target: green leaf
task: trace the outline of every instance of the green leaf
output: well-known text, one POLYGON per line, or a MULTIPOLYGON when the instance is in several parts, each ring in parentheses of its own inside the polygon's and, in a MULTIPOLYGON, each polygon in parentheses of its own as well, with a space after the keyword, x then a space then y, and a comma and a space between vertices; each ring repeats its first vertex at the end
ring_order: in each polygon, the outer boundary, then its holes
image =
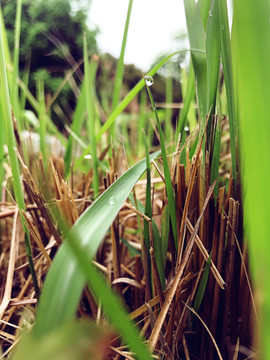
MULTIPOLYGON (((215 112, 216 95, 218 90, 218 80, 220 65, 220 28, 219 15, 218 0, 213 0, 210 7, 208 21, 206 36, 206 51, 207 73, 207 112, 210 112, 210 118, 212 121, 212 116, 215 112)), ((210 136, 211 120, 208 123, 208 140, 210 136)))
POLYGON ((233 49, 234 60, 236 64, 236 86, 238 115, 239 119, 242 162, 242 175, 245 222, 244 227, 249 249, 249 256, 253 282, 259 313, 259 333, 255 327, 255 331, 258 342, 258 358, 265 359, 270 359, 270 283, 267 275, 270 270, 269 243, 270 235, 269 219, 270 209, 270 161, 270 143, 269 139, 270 127, 269 117, 270 111, 270 103, 269 99, 270 89, 270 69, 269 65, 270 53, 270 28, 269 24, 270 12, 270 6, 269 1, 259 0, 255 2, 251 0, 239 0, 234 2, 233 49))
MULTIPOLYGON (((184 0, 185 9, 188 32, 191 48, 197 49, 197 48, 205 50, 206 47, 205 42, 205 33, 201 17, 195 0, 184 0)), ((207 81, 206 54, 202 52, 197 52, 191 51, 191 54, 194 70, 197 86, 197 92, 199 107, 199 114, 203 125, 205 121, 205 116, 207 113, 207 99, 206 95, 207 81)))
POLYGON ((221 51, 225 83, 227 96, 229 115, 230 147, 231 145, 232 170, 232 174, 235 185, 236 179, 236 144, 237 124, 237 120, 235 108, 235 102, 234 87, 233 78, 232 61, 231 46, 227 6, 226 0, 218 0, 219 8, 220 25, 221 43, 221 51))
POLYGON ((166 151, 163 133, 160 122, 158 114, 153 97, 150 87, 152 85, 147 85, 147 80, 145 80, 147 90, 153 109, 160 138, 161 151, 162 157, 164 174, 165 184, 168 201, 170 216, 172 227, 173 235, 175 243, 176 251, 178 247, 178 239, 177 226, 176 211, 174 193, 169 166, 166 151))
POLYGON ((198 290, 197 290, 194 302, 194 310, 198 313, 202 302, 207 284, 208 280, 211 262, 211 252, 210 255, 206 263, 199 285, 198 290))
MULTIPOLYGON (((45 281, 37 312, 35 331, 38 335, 43 335, 47 333, 64 322, 74 318, 82 291, 84 285, 86 280, 85 275, 80 268, 78 262, 68 244, 64 242, 58 251, 50 268, 45 281)), ((73 227, 71 231, 77 238, 77 241, 84 250, 90 261, 95 254, 108 229, 131 190, 146 168, 146 161, 142 160, 131 168, 125 173, 104 192, 81 216, 73 227)), ((150 160, 154 159, 161 152, 156 152, 150 156, 150 160)))

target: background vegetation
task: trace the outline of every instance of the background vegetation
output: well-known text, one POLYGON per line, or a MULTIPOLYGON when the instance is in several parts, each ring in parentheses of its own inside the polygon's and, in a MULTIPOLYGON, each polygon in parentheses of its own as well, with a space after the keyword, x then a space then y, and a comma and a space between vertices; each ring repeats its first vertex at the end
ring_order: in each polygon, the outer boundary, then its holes
POLYGON ((132 66, 125 67, 123 61, 133 0, 129 4, 120 56, 117 61, 109 56, 101 58, 96 54, 95 32, 86 30, 84 9, 74 10, 68 1, 26 2, 18 0, 11 10, 9 1, 1 3, 0 50, 1 91, 0 114, 0 178, 2 186, 1 211, 1 247, 0 266, 2 283, 0 313, 3 356, 15 359, 90 359, 112 358, 227 359, 269 358, 269 284, 265 275, 270 268, 267 243, 269 236, 269 147, 267 121, 269 111, 268 90, 270 73, 267 64, 269 58, 270 12, 268 1, 235 1, 232 32, 229 28, 226 0, 184 0, 190 48, 162 57, 143 78, 137 73, 131 78, 132 66), (181 71, 180 77, 175 76, 175 65, 186 51, 190 52, 191 60, 188 68, 181 71), (63 122, 64 132, 55 125, 55 114, 63 122), (165 87, 165 99, 159 98, 160 83, 165 87), (70 38, 70 28, 74 27, 74 37, 70 38), (34 45, 30 56, 28 50, 30 43, 34 45), (61 82, 54 80, 64 72, 61 82))

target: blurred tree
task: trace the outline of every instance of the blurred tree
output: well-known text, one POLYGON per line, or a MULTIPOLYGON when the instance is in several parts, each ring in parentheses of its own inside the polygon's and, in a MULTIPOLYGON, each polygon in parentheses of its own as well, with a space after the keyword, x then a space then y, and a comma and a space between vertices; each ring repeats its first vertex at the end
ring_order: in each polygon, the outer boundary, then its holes
MULTIPOLYGON (((20 71, 23 72, 26 66, 30 64, 30 69, 29 88, 33 91, 36 79, 41 76, 44 78, 46 92, 55 92, 63 79, 65 71, 75 66, 83 57, 83 33, 87 32, 88 48, 90 53, 97 52, 97 44, 96 39, 97 29, 90 30, 87 25, 87 15, 90 4, 90 0, 22 0, 21 36, 20 39, 20 71)), ((14 34, 16 10, 16 0, 1 0, 1 5, 9 43, 12 52, 14 43, 14 34)), ((70 89, 68 85, 63 89, 65 97, 71 98, 70 89)), ((76 73, 79 78, 83 75, 79 68, 76 73)))

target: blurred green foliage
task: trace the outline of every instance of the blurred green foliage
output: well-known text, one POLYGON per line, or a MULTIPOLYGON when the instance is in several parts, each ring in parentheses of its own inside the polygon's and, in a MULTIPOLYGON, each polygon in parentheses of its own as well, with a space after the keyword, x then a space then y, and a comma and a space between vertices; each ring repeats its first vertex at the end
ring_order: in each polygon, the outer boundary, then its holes
MULTIPOLYGON (((89 10, 90 2, 86 1, 82 2, 69 0, 23 0, 22 5, 21 31, 20 42, 20 56, 19 65, 21 77, 26 70, 30 70, 29 83, 29 87, 31 91, 35 92, 35 85, 36 79, 42 76, 45 84, 45 91, 53 94, 61 83, 65 75, 65 72, 75 66, 83 57, 83 33, 86 32, 89 52, 91 54, 97 52, 97 43, 96 41, 97 29, 90 30, 87 25, 87 14, 89 10)), ((10 48, 12 52, 14 46, 14 33, 16 10, 16 0, 1 0, 1 4, 10 48)), ((74 96, 68 84, 62 91, 58 102, 63 109, 72 104, 74 96)), ((76 73, 75 81, 82 79, 82 71, 79 69, 76 73)))

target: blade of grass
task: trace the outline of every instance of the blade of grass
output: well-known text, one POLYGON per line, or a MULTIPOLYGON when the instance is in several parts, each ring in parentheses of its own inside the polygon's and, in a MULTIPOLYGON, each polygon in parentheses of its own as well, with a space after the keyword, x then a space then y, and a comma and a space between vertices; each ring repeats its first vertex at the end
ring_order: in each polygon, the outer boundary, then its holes
MULTIPOLYGON (((218 89, 218 80, 220 64, 220 30, 218 0, 212 0, 209 12, 207 29, 206 36, 206 53, 207 75, 207 112, 210 112, 210 119, 212 120, 212 116, 215 112, 216 96, 218 89)), ((209 120, 207 131, 207 137, 209 140, 210 136, 211 125, 212 121, 209 120)))
MULTIPOLYGON (((151 191, 151 172, 149 155, 149 151, 146 136, 144 131, 143 131, 145 143, 145 147, 146 169, 147 182, 146 187, 146 193, 145 198, 146 196, 145 204, 144 213, 148 218, 152 218, 152 212, 151 191)), ((149 223, 150 222, 145 219, 144 218, 143 238, 147 252, 147 262, 146 267, 147 265, 148 271, 145 273, 150 276, 149 277, 148 281, 150 285, 151 283, 151 267, 149 249, 150 251, 150 228, 149 223)), ((149 300, 151 299, 146 299, 149 300)))
POLYGON ((179 132, 183 132, 187 122, 187 116, 189 112, 190 106, 192 102, 192 101, 195 97, 196 90, 195 89, 195 84, 194 71, 193 66, 191 61, 189 67, 188 78, 186 88, 186 92, 184 98, 184 106, 182 110, 180 111, 180 115, 177 128, 177 134, 179 134, 179 132))
POLYGON ((270 283, 265 275, 270 271, 269 243, 270 233, 269 223, 270 205, 270 192, 269 188, 270 178, 270 168, 269 164, 270 150, 269 134, 270 128, 269 118, 270 110, 269 94, 270 90, 270 70, 269 66, 270 50, 270 29, 269 25, 270 5, 268 1, 259 1, 255 2, 248 0, 244 1, 240 0, 234 2, 233 47, 234 60, 237 66, 236 81, 237 103, 240 129, 241 153, 243 170, 242 175, 245 222, 244 227, 248 241, 250 263, 259 313, 259 332, 256 336, 258 349, 258 358, 265 359, 270 358, 270 325, 269 321, 270 311, 270 283))
MULTIPOLYGON (((25 210, 24 196, 23 191, 22 185, 20 177, 20 173, 18 160, 15 151, 15 144, 16 146, 11 110, 10 97, 7 77, 5 57, 3 42, 2 31, 3 26, 2 22, 2 18, 0 16, 0 63, 1 85, 1 89, 2 97, 1 95, 2 105, 2 118, 4 122, 5 138, 7 144, 10 161, 12 172, 14 188, 15 195, 16 201, 20 210, 25 210)), ((29 264, 29 268, 31 273, 37 297, 39 296, 39 289, 33 262, 32 252, 29 233, 24 226, 25 234, 25 246, 28 260, 29 264)), ((24 225, 23 217, 21 213, 22 222, 24 225)), ((5 144, 1 144, 2 147, 5 144)))
POLYGON ((117 64, 113 94, 112 105, 112 110, 113 112, 116 108, 120 100, 120 94, 123 80, 124 68, 124 58, 127 39, 129 25, 131 14, 133 2, 133 0, 129 0, 128 8, 125 25, 120 55, 117 64))
POLYGON ((47 151, 46 142, 45 137, 46 139, 47 125, 47 117, 45 111, 46 113, 45 97, 44 80, 43 78, 39 78, 38 80, 37 78, 37 95, 39 106, 38 110, 39 120, 39 124, 40 144, 40 149, 42 154, 45 167, 47 166, 47 151))
MULTIPOLYGON (((165 285, 165 272, 163 259, 165 255, 162 255, 161 238, 156 224, 152 218, 152 211, 151 188, 151 173, 149 153, 146 134, 144 132, 145 145, 146 161, 147 169, 146 167, 147 174, 146 197, 146 202, 145 206, 144 213, 147 217, 151 218, 152 226, 150 229, 149 222, 144 219, 144 238, 148 251, 148 253, 151 246, 150 241, 150 236, 149 232, 152 227, 153 235, 154 250, 156 265, 157 265, 160 281, 164 291, 165 285)), ((150 257, 149 259, 149 265, 150 263, 150 257)), ((165 256, 166 258, 166 253, 165 256)))
POLYGON ((171 104, 173 101, 173 77, 171 76, 172 72, 172 67, 170 63, 168 63, 169 73, 167 77, 166 76, 165 89, 165 99, 167 106, 165 110, 165 139, 166 143, 170 143, 171 140, 172 142, 173 136, 172 118, 173 110, 168 104, 171 104))
MULTIPOLYGON (((197 48, 205 50, 206 47, 205 42, 205 33, 201 17, 198 8, 197 3, 193 0, 184 0, 184 1, 189 39, 191 48, 197 48)), ((205 89, 207 88, 207 78, 206 57, 205 53, 201 52, 195 52, 191 51, 191 54, 194 70, 197 86, 197 92, 199 108, 199 112, 200 118, 202 122, 202 129, 205 122, 205 116, 207 113, 207 100, 206 93, 205 89)))
POLYGON ((17 80, 19 73, 19 59, 20 37, 21 20, 22 4, 22 0, 17 0, 16 14, 15 25, 15 36, 14 40, 13 61, 13 76, 11 90, 11 101, 13 108, 14 114, 17 120, 18 128, 20 132, 23 128, 20 113, 20 106, 19 99, 18 84, 17 80))
MULTIPOLYGON (((38 307, 36 321, 35 330, 38 335, 44 335, 55 327, 74 317, 75 315, 81 293, 86 280, 85 276, 80 269, 78 262, 67 243, 64 242, 55 257, 46 278, 38 307)), ((121 207, 133 187, 146 168, 146 161, 142 160, 131 168, 109 187, 82 215, 71 230, 77 237, 77 241, 84 250, 85 254, 88 254, 88 262, 94 256, 105 234, 121 207)), ((150 155, 150 161, 160 154, 160 151, 150 155)))
POLYGON ((209 275, 211 260, 211 252, 209 258, 207 261, 204 269, 203 274, 198 287, 194 301, 194 310, 198 313, 204 296, 206 287, 207 285, 209 275))
POLYGON ((86 34, 84 32, 84 69, 86 85, 85 90, 85 97, 88 119, 88 129, 90 140, 93 171, 93 179, 94 197, 96 198, 99 193, 99 185, 98 164, 96 145, 95 124, 95 115, 96 117, 95 109, 95 105, 93 91, 98 63, 97 63, 93 58, 89 66, 86 34))
POLYGON ((153 97, 150 87, 153 83, 152 77, 146 76, 144 80, 145 80, 146 87, 153 109, 160 137, 160 141, 162 158, 163 164, 165 183, 168 200, 168 203, 173 233, 174 241, 175 241, 176 251, 178 248, 178 241, 177 228, 176 211, 174 193, 171 178, 167 157, 165 145, 164 138, 159 119, 158 114, 153 97))
POLYGON ((221 51, 225 83, 227 96, 229 116, 230 145, 232 162, 232 174, 234 181, 234 189, 236 184, 237 179, 236 166, 236 160, 237 132, 237 120, 235 108, 235 100, 234 89, 233 76, 232 63, 231 46, 229 26, 228 17, 227 5, 226 0, 218 0, 219 8, 220 27, 221 41, 221 51))
POLYGON ((65 235, 67 243, 71 250, 72 250, 73 256, 75 255, 79 269, 78 270, 82 272, 86 278, 89 285, 102 306, 107 316, 134 353, 137 359, 145 360, 146 359, 151 359, 150 353, 144 344, 137 329, 131 321, 120 300, 116 294, 108 287, 102 275, 97 270, 88 257, 83 246, 78 243, 76 233, 65 228, 65 235))

